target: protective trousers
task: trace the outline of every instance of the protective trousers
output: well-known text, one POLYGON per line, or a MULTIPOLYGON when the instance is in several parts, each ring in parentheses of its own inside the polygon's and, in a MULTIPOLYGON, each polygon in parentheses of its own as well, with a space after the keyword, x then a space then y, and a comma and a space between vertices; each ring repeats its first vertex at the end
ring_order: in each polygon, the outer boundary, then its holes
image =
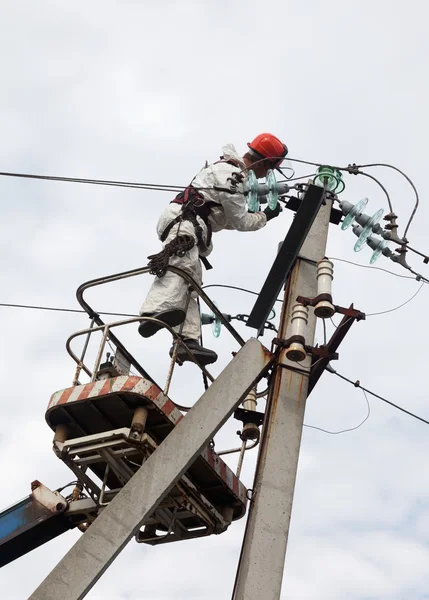
MULTIPOLYGON (((162 278, 155 277, 148 294, 140 310, 140 315, 150 313, 157 313, 172 309, 179 308, 185 310, 188 290, 188 283, 177 274, 167 271, 162 278)), ((179 235, 188 235, 194 238, 195 246, 182 257, 172 256, 169 260, 169 265, 180 268, 192 277, 198 285, 202 286, 202 270, 199 255, 198 242, 194 227, 190 221, 185 220, 173 226, 163 243, 163 247, 179 235)), ((200 336, 201 328, 200 314, 197 302, 197 294, 192 291, 182 332, 183 337, 198 340, 200 336)), ((177 204, 170 204, 161 216, 156 226, 159 238, 167 226, 180 212, 181 206, 177 204)), ((207 241, 207 229, 203 221, 198 216, 198 221, 202 228, 204 241, 207 241)), ((180 327, 174 329, 179 332, 180 327)))

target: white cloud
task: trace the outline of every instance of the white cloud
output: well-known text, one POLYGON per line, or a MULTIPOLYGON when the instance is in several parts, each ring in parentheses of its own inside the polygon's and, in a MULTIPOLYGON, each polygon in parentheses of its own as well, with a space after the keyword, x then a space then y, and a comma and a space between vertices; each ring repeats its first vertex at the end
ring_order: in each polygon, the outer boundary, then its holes
MULTIPOLYGON (((1 22, 2 90, 0 101, 0 170, 185 185, 206 160, 216 160, 224 143, 233 141, 241 151, 259 131, 270 130, 285 138, 294 157, 346 165, 350 162, 391 162, 409 172, 422 194, 421 207, 409 235, 412 245, 427 252, 426 222, 429 214, 425 201, 428 82, 425 77, 428 49, 426 7, 420 2, 362 2, 356 7, 344 2, 272 2, 264 8, 259 2, 177 3, 99 2, 65 5, 46 0, 35 4, 21 0, 4 9, 1 22)), ((426 597, 428 512, 426 477, 427 427, 371 397, 371 418, 360 430, 333 437, 311 429, 304 432, 282 597, 300 600, 394 600, 426 597)), ((1 178, 2 216, 0 226, 1 302, 77 307, 74 290, 84 280, 145 265, 147 255, 159 247, 153 225, 171 196, 167 193, 1 178)), ((74 477, 51 451, 51 432, 43 420, 50 394, 71 384, 75 366, 65 353, 65 341, 72 332, 89 326, 86 316, 0 308, 0 368, 2 387, 0 446, 4 507, 30 492, 30 481, 37 478, 54 489, 74 477)), ((229 598, 244 526, 244 519, 221 536, 153 549, 130 544, 87 597, 97 599, 229 598)), ((340 349, 338 371, 428 419, 425 373, 427 338, 427 288, 404 308, 354 325, 340 349)), ((215 237, 214 270, 205 274, 205 282, 237 285, 258 291, 293 216, 287 211, 264 230, 253 234, 223 232, 215 237)), ((417 283, 335 262, 335 302, 374 313, 398 306, 414 293, 417 283)), ((326 373, 308 400, 306 422, 334 431, 362 421, 367 407, 360 391, 326 373)), ((11 600, 25 599, 80 535, 72 531, 0 571, 0 594, 11 600)), ((86 297, 97 310, 137 312, 151 280, 147 277, 90 290, 86 297)), ((168 335, 144 341, 131 325, 121 336, 144 367, 160 382, 168 369, 168 335)), ((411 187, 393 171, 373 169, 389 191, 402 229, 415 201, 411 187)), ((203 390, 201 378, 188 364, 178 370, 170 392, 173 400, 191 405, 203 390)), ((382 189, 364 177, 345 176, 347 200, 369 196, 368 213, 387 205, 382 189)), ((370 253, 353 254, 354 234, 331 227, 328 254, 368 265, 370 253)), ((255 297, 214 287, 208 291, 225 312, 249 314, 255 297)), ((224 331, 216 341, 206 329, 205 340, 221 356, 212 373, 218 373, 236 348, 224 331)), ((218 447, 237 446, 237 422, 229 422, 219 436, 218 447)), ((246 459, 243 480, 251 487, 254 453, 246 459)), ((428 272, 419 257, 409 254, 409 262, 417 271, 428 272)), ((378 264, 402 275, 406 272, 384 258, 378 264)), ((238 323, 239 332, 246 338, 254 332, 238 323)), ((298 174, 312 173, 312 167, 301 166, 298 174)))

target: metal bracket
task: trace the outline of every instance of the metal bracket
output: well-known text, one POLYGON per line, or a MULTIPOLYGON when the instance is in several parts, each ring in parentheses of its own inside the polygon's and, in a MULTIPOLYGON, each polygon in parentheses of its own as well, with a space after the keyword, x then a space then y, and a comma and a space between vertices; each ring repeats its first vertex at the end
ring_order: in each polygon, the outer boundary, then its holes
MULTIPOLYGON (((335 353, 354 322, 365 319, 365 315, 359 311, 355 310, 352 305, 347 309, 339 307, 334 307, 345 316, 337 327, 331 338, 324 347, 331 353, 335 353)), ((309 394, 311 393, 324 371, 328 366, 330 361, 329 357, 321 357, 313 362, 310 372, 309 387, 309 394)))
POLYGON ((240 421, 242 421, 244 425, 249 423, 256 424, 258 427, 262 425, 265 417, 265 413, 254 411, 249 410, 242 408, 238 408, 234 413, 234 418, 240 421))
POLYGON ((320 358, 325 358, 331 360, 337 360, 339 357, 338 353, 330 351, 328 345, 316 346, 305 345, 305 339, 299 335, 295 335, 283 340, 284 339, 274 338, 272 342, 274 344, 281 348, 288 348, 294 343, 298 343, 302 344, 304 348, 307 353, 320 358))
POLYGON ((31 491, 32 489, 31 497, 33 498, 52 513, 60 513, 65 511, 68 505, 68 504, 64 497, 58 492, 54 492, 37 480, 36 480, 31 483, 31 491))
POLYGON ((286 339, 276 338, 272 339, 272 344, 277 346, 280 348, 289 348, 291 344, 295 343, 299 343, 303 345, 304 347, 305 343, 305 340, 303 336, 299 335, 293 335, 286 339))
MULTIPOLYGON (((302 200, 295 196, 289 196, 288 201, 285 206, 286 208, 295 212, 298 210, 301 204, 302 200)), ((333 207, 332 206, 330 216, 330 223, 335 225, 339 225, 343 217, 342 211, 333 207)))
POLYGON ((307 353, 311 354, 312 356, 316 356, 320 358, 325 358, 331 360, 338 360, 339 356, 337 352, 330 351, 328 345, 317 346, 313 346, 315 347, 304 345, 305 349, 307 353))
MULTIPOLYGON (((337 305, 333 305, 336 313, 342 314, 353 319, 358 321, 366 319, 366 315, 362 312, 351 307, 347 308, 337 305)), ((331 302, 331 296, 328 294, 320 294, 314 298, 309 298, 302 296, 297 296, 296 301, 306 306, 316 306, 319 301, 327 300, 331 302)))

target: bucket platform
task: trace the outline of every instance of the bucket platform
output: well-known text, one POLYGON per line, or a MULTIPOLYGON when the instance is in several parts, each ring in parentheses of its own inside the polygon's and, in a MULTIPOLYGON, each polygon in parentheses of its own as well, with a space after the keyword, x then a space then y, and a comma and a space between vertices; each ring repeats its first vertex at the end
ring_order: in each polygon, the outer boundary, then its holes
MULTIPOLYGON (((54 432, 54 451, 74 473, 82 489, 86 490, 100 510, 113 498, 157 448, 184 416, 171 400, 151 380, 138 376, 118 376, 71 387, 57 392, 51 397, 46 414, 46 421, 54 432)), ((174 486, 136 536, 138 542, 157 544, 220 533, 226 530, 231 522, 245 515, 247 500, 247 489, 209 445, 174 486)))

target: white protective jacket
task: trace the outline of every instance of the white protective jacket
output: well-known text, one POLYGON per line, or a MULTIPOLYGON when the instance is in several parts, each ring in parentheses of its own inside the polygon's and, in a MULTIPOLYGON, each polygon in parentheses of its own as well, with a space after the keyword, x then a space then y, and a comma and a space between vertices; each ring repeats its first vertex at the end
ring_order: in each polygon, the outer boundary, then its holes
POLYGON ((199 189, 205 200, 216 202, 219 206, 213 207, 209 219, 214 233, 224 229, 243 231, 252 231, 260 229, 266 225, 266 216, 263 212, 253 213, 248 212, 247 203, 244 194, 244 186, 246 165, 231 143, 222 148, 222 155, 224 160, 232 159, 239 164, 238 168, 232 164, 225 162, 214 163, 202 169, 192 182, 192 186, 199 189), (231 193, 231 185, 234 174, 242 174, 244 178, 243 182, 238 184, 236 193, 231 193))
MULTIPOLYGON (((224 160, 233 159, 239 166, 225 162, 214 163, 203 168, 190 184, 198 190, 206 202, 216 203, 211 209, 208 221, 214 233, 225 229, 241 231, 255 231, 265 226, 267 221, 266 216, 263 212, 249 213, 244 192, 245 170, 246 166, 231 143, 222 148, 224 160), (232 194, 231 183, 235 180, 234 173, 244 174, 243 182, 238 182, 236 191, 232 194)), ((180 276, 168 271, 161 279, 156 277, 140 310, 140 314, 149 314, 162 312, 175 308, 185 308, 188 285, 180 276)), ((194 236, 195 246, 182 257, 174 256, 170 258, 169 264, 180 268, 191 275, 198 285, 202 286, 202 273, 199 255, 209 256, 213 247, 211 240, 206 251, 202 252, 197 246, 198 242, 194 227, 189 220, 172 227, 163 243, 164 246, 180 234, 194 236)), ((188 307, 186 320, 181 334, 187 338, 198 339, 200 335, 200 316, 195 294, 192 294, 188 307)), ((158 220, 157 233, 160 240, 167 227, 181 212, 181 205, 172 202, 166 208, 158 220)), ((208 237, 207 228, 202 218, 196 217, 202 229, 204 241, 207 245, 208 237)))

